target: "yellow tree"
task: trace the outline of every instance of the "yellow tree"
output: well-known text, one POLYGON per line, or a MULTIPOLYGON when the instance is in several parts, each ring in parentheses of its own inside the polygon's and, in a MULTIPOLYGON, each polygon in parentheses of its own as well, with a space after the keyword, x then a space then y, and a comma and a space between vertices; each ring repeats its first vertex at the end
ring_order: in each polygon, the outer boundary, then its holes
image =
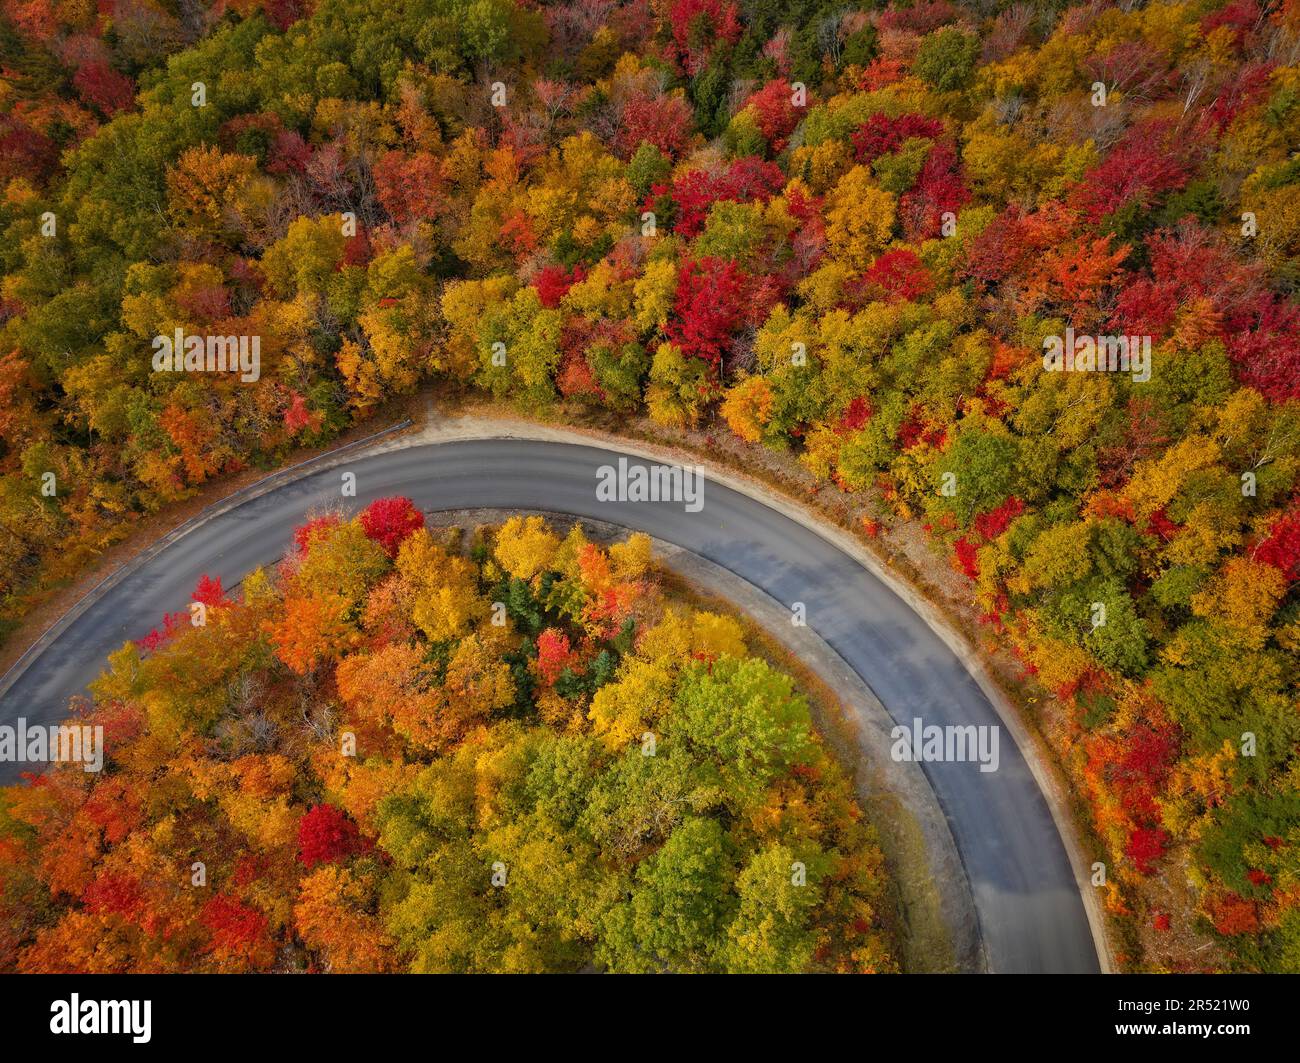
POLYGON ((896 214, 896 204, 893 196, 876 185, 867 166, 854 166, 840 181, 829 195, 826 216, 826 235, 831 254, 857 270, 865 270, 876 256, 890 241, 896 214))
POLYGON ((403 542, 396 560, 397 571, 410 584, 412 597, 411 617, 415 624, 431 641, 440 642, 460 637, 467 633, 474 621, 485 616, 489 610, 488 603, 478 594, 477 571, 473 563, 464 558, 451 555, 435 542, 427 529, 420 529, 403 542))
POLYGON ((509 519, 497 534, 494 556, 505 571, 517 579, 529 581, 552 565, 561 542, 550 530, 543 518, 536 516, 521 517, 516 516, 509 519))

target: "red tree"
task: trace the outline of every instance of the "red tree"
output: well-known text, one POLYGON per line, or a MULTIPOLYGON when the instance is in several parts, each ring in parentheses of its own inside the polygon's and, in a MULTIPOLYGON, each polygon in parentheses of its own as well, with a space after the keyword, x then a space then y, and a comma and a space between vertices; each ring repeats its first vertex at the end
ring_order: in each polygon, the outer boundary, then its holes
POLYGON ((1255 548, 1253 554, 1254 560, 1277 567, 1290 583, 1300 578, 1300 505, 1274 522, 1267 535, 1255 548))
POLYGON ((1134 829, 1130 834, 1125 851, 1141 874, 1148 875, 1154 870, 1154 862, 1163 855, 1169 838, 1164 830, 1158 827, 1140 827, 1134 829))
POLYGON ((168 642, 175 634, 179 630, 188 624, 189 620, 188 614, 183 612, 164 614, 162 627, 153 629, 145 636, 135 641, 138 648, 143 652, 152 652, 168 642))
POLYGON ((23 177, 44 176, 54 169, 59 159, 59 148, 55 142, 14 115, 0 115, 0 179, 7 181, 12 177, 23 177))
POLYGON ((559 629, 549 628, 539 634, 537 641, 538 654, 536 663, 538 672, 544 684, 548 686, 553 685, 566 669, 574 664, 576 656, 572 649, 568 635, 559 629))
POLYGON ((107 117, 130 107, 134 98, 135 86, 131 79, 113 68, 103 60, 91 60, 81 66, 73 78, 73 84, 82 99, 96 108, 107 117))
POLYGON ((265 0, 264 11, 268 19, 282 32, 309 13, 309 8, 307 0, 265 0))
POLYGON ((410 535, 426 525, 423 513, 407 497, 398 496, 375 500, 360 514, 360 524, 366 536, 380 545, 391 559, 396 557, 400 545, 410 535))
POLYGON ((1099 165, 1086 173, 1074 196, 1074 203, 1086 217, 1095 221, 1132 202, 1144 209, 1149 208, 1159 196, 1183 185, 1189 176, 1185 143, 1168 123, 1145 123, 1133 127, 1099 165))
POLYGON ((227 600, 222 587, 221 577, 214 578, 204 573, 199 579, 191 596, 192 601, 202 604, 209 608, 219 607, 228 604, 227 600))
POLYGON ((549 309, 557 308, 564 296, 572 286, 584 278, 585 272, 579 264, 571 272, 556 264, 548 264, 542 268, 534 278, 533 283, 543 306, 549 309))
POLYGON ((361 835, 358 827, 343 811, 332 805, 322 804, 313 807, 300 819, 298 833, 299 858, 303 865, 309 869, 319 864, 340 862, 368 848, 367 841, 361 835))
POLYGON ((748 98, 744 106, 752 108, 758 128, 773 153, 779 153, 786 147, 790 134, 795 130, 805 110, 794 106, 792 85, 782 77, 769 82, 748 98))
POLYGON ((667 337, 689 355, 703 359, 715 367, 719 365, 728 342, 744 313, 744 282, 734 261, 705 258, 684 263, 679 270, 673 314, 666 328, 667 337))
POLYGON ((904 248, 888 251, 878 257, 863 277, 868 285, 877 285, 895 300, 913 301, 930 293, 934 286, 931 276, 916 254, 910 250, 904 248))
POLYGON ((977 545, 963 537, 953 541, 954 556, 961 570, 970 580, 975 581, 979 576, 979 569, 977 555, 977 545))
POLYGON ((874 410, 869 400, 864 396, 854 397, 841 413, 836 426, 836 431, 840 433, 847 433, 859 430, 865 426, 873 415, 874 410))
POLYGON ((709 210, 718 201, 765 202, 783 188, 785 179, 779 167, 774 163, 751 157, 735 160, 727 170, 719 173, 693 169, 673 182, 671 194, 675 210, 675 231, 689 238, 702 232, 709 210))
POLYGON ((289 405, 285 409, 283 415, 283 423, 291 435, 296 435, 304 429, 311 427, 315 419, 311 411, 307 406, 305 396, 297 392, 292 392, 289 405))
POLYGON ((914 138, 935 139, 942 136, 944 129, 942 121, 916 113, 904 113, 892 118, 878 111, 852 133, 851 138, 856 161, 867 164, 884 155, 896 151, 906 140, 914 138))
POLYGON ((976 516, 974 523, 975 530, 988 542, 1001 535, 1024 510, 1024 505, 1017 497, 1011 496, 1003 503, 994 509, 976 516))
POLYGON ((268 154, 267 171, 274 174, 304 173, 311 158, 312 150, 300 133, 295 130, 277 130, 268 154))
POLYGON ((211 948, 236 953, 247 950, 262 939, 267 929, 267 918, 262 912, 228 894, 218 893, 204 905, 200 917, 201 921, 212 933, 211 948))
POLYGON ((1277 299, 1270 294, 1260 294, 1250 331, 1231 330, 1228 335, 1229 354, 1236 365, 1240 379, 1274 402, 1285 402, 1300 399, 1300 312, 1293 304, 1277 299))
POLYGON ((944 212, 956 214, 970 199, 970 194, 961 177, 956 153, 951 145, 941 141, 931 148, 913 186, 900 199, 898 211, 908 240, 917 241, 940 236, 944 212))
POLYGON ((84 889, 81 900, 86 909, 97 914, 117 914, 132 918, 139 912, 143 899, 143 893, 137 880, 126 875, 106 873, 91 881, 84 889))
POLYGON ((637 92, 628 98, 623 107, 614 148, 625 158, 630 158, 643 143, 649 143, 669 158, 676 158, 685 147, 693 127, 693 113, 688 103, 679 96, 660 95, 652 96, 637 92))

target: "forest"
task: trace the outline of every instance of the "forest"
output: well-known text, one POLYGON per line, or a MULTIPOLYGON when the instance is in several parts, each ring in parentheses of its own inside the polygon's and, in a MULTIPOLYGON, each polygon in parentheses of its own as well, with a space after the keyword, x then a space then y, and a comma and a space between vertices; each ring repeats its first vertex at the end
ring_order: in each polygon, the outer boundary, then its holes
MULTIPOLYGON (((1159 936, 1207 935, 1229 969, 1300 971, 1300 451, 1300 2, 834 3, 829 0, 406 0, 234 0, 209 6, 156 0, 0 0, 0 610, 8 627, 150 515, 220 477, 337 435, 395 397, 435 385, 485 396, 533 417, 577 418, 585 408, 624 411, 669 426, 711 425, 793 459, 834 489, 878 498, 882 518, 919 521, 1032 683, 1069 708, 1071 735, 1061 755, 1108 869, 1107 910, 1130 930, 1125 964, 1136 969, 1200 970, 1194 949, 1154 948, 1159 936), (151 372, 150 341, 178 330, 261 337, 261 378, 151 372), (1150 376, 1045 370, 1044 343, 1066 331, 1149 339, 1150 376), (1185 881, 1187 903, 1161 884, 1185 881)), ((231 652, 267 684, 321 682, 321 640, 338 639, 337 695, 362 727, 384 727, 346 699, 354 649, 376 636, 355 618, 385 565, 357 539, 349 602, 325 606, 269 584, 265 599, 231 607, 232 625, 283 605, 294 621, 231 652)), ((182 735, 217 741, 233 697, 190 677, 198 719, 175 719, 148 679, 194 639, 221 638, 219 625, 114 663, 96 712, 154 715, 148 772, 182 735)), ((432 880, 393 901, 374 857, 359 853, 313 872, 351 899, 359 924, 390 912, 391 958, 418 935, 441 943, 411 962, 433 968, 482 962, 414 901, 432 880)), ((635 921, 635 902, 599 929, 562 926, 533 954, 500 912, 493 946, 523 969, 569 963, 632 964, 613 927, 635 921)), ((411 880, 427 862, 419 798, 382 814, 352 793, 331 832, 377 843, 411 880)), ((83 894, 110 830, 89 818, 74 829, 77 870, 3 879, 7 904, 56 906, 83 894)), ((213 875, 248 876, 223 919, 284 942, 294 890, 213 864, 213 875)), ((314 784, 275 742, 249 766, 270 805, 346 786, 319 766, 314 784)), ((53 783, 5 801, 24 847, 79 801, 53 783)), ((465 801, 472 760, 455 735, 400 739, 447 752, 416 790, 465 801)), ((137 813, 184 848, 187 817, 165 811, 173 790, 156 785, 137 813)), ((521 703, 489 731, 503 765, 532 742, 521 703)), ((658 958, 670 965, 733 969, 738 953, 672 942, 658 958)), ((174 780, 176 801, 219 801, 238 759, 205 766, 210 797, 174 780)), ((593 691, 594 659, 561 697, 539 686, 539 720, 593 691)), ((67 953, 55 922, 21 956, 37 967, 67 953)), ((460 845, 458 860, 485 852, 526 801, 460 845)), ((862 944, 862 959, 833 954, 814 963, 885 969, 884 951, 862 944)), ((848 893, 825 900, 815 919, 847 918, 848 893)), ((756 851, 714 838, 729 870, 756 851)), ((524 665, 515 646, 510 701, 522 697, 524 665)), ((102 918, 84 898, 63 920, 102 918)), ((722 826, 705 812, 689 828, 704 835, 722 826)))
POLYGON ((103 726, 109 764, 98 776, 67 765, 0 792, 0 969, 30 972, 550 972, 868 972, 893 970, 892 905, 879 846, 847 779, 812 727, 808 701, 788 675, 748 648, 741 623, 663 593, 644 534, 601 548, 575 527, 562 537, 538 517, 512 519, 500 529, 431 532, 406 498, 379 499, 351 520, 325 513, 301 525, 282 564, 247 577, 235 598, 206 576, 195 590, 205 623, 181 614, 116 654, 96 685, 87 724, 103 726))

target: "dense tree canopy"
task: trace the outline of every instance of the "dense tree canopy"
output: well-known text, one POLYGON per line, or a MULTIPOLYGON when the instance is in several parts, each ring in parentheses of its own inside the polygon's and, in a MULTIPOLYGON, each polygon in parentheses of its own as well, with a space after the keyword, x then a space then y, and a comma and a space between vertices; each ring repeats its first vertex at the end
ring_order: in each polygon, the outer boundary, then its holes
POLYGON ((788 675, 748 649, 740 622, 664 596, 643 535, 602 549, 575 529, 562 538, 536 518, 478 532, 468 550, 408 519, 410 501, 386 498, 351 520, 314 520, 275 572, 255 572, 233 602, 204 583, 208 623, 179 625, 147 645, 127 643, 98 682, 88 720, 106 728, 109 761, 97 776, 68 765, 0 793, 0 967, 25 971, 552 971, 892 971, 892 910, 879 847, 843 773, 812 728, 808 703, 788 675))
MULTIPOLYGON (((889 513, 919 519, 966 578, 986 620, 1070 713, 1064 755, 1107 853, 1111 911, 1145 921, 1143 879, 1190 863, 1200 927, 1217 929, 1242 965, 1296 968, 1300 937, 1296 868, 1297 652, 1300 648, 1300 162, 1300 6, 1293 0, 1066 4, 685 0, 553 3, 530 0, 242 0, 210 7, 121 0, 92 5, 0 0, 0 591, 10 620, 149 513, 219 475, 332 436, 386 399, 431 381, 473 389, 530 412, 626 411, 679 427, 721 421, 743 440, 782 451, 843 491, 874 492, 889 513), (150 341, 174 331, 262 337, 261 379, 151 372, 150 341), (1150 376, 1045 370, 1042 344, 1069 331, 1151 340, 1150 376)), ((311 675, 337 641, 356 637, 357 592, 291 600, 268 636, 285 668, 311 675)), ((410 622, 431 641, 460 639, 479 622, 459 570, 438 586, 416 580, 410 622)), ((383 569, 392 543, 339 547, 336 563, 383 569)), ((421 729, 422 665, 392 661, 412 685, 410 728, 421 729)), ((493 703, 473 646, 465 652, 464 681, 493 703)), ((645 888, 688 873, 666 857, 645 888)), ((437 747, 458 737, 439 725, 420 739, 437 747)), ((566 660, 559 634, 546 637, 548 661, 566 660)), ((247 928, 237 912, 218 908, 213 920, 247 928)))

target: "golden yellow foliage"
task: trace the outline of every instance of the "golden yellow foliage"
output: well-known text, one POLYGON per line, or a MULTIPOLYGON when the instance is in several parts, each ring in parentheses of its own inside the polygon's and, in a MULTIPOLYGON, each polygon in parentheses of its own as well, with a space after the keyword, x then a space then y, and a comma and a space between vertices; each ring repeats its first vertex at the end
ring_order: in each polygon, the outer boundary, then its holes
POLYGON ((494 556, 505 571, 515 578, 529 582, 541 572, 549 568, 560 543, 543 518, 534 515, 526 517, 516 516, 510 518, 501 528, 497 535, 494 556))

